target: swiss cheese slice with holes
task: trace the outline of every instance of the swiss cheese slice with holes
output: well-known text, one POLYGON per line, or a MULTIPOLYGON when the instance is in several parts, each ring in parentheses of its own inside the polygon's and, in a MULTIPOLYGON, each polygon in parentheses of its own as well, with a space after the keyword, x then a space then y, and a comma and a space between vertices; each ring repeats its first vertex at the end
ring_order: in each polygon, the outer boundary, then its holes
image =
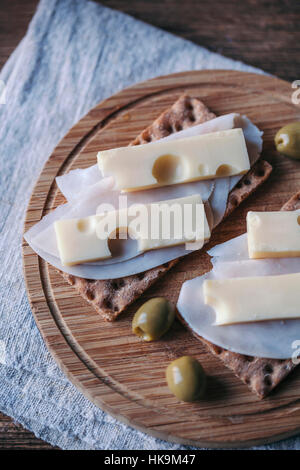
POLYGON ((114 238, 126 239, 130 237, 136 240, 138 245, 137 254, 142 252, 186 243, 190 246, 186 249, 193 249, 192 242, 197 242, 196 250, 200 248, 210 237, 210 230, 201 196, 198 194, 190 196, 148 204, 134 204, 126 208, 116 211, 112 211, 83 218, 63 219, 56 221, 54 225, 58 249, 62 264, 68 266, 81 263, 105 259, 112 256, 109 246, 109 241, 114 238))
POLYGON ((296 257, 300 256, 300 210, 293 211, 256 212, 249 211, 247 215, 247 226, 248 250, 250 258, 275 258, 296 257))
POLYGON ((135 146, 124 147, 98 152, 98 164, 103 176, 114 176, 116 189, 123 191, 133 191, 155 187, 228 176, 244 174, 250 169, 250 163, 244 136, 242 129, 237 128, 185 138, 174 141, 160 142, 135 146))
POLYGON ((224 325, 238 323, 297 318, 300 318, 300 273, 271 276, 248 277, 216 280, 205 280, 203 284, 203 292, 205 304, 211 306, 214 310, 216 314, 215 325, 224 325))

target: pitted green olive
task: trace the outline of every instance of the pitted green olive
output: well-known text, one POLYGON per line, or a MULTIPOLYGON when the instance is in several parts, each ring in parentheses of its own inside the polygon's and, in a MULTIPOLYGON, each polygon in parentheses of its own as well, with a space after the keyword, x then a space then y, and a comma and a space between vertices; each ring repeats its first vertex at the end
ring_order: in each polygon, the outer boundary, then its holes
POLYGON ((132 323, 132 332, 146 341, 152 341, 157 340, 169 330, 175 318, 175 308, 167 299, 160 297, 149 300, 140 307, 135 314, 132 323))
POLYGON ((277 133, 275 137, 275 143, 277 151, 289 157, 296 159, 300 159, 300 122, 293 122, 281 128, 277 133))
POLYGON ((201 365, 194 357, 188 356, 183 356, 170 363, 166 371, 166 377, 169 388, 174 395, 180 400, 186 402, 192 402, 197 400, 204 394, 206 386, 206 375, 201 365))

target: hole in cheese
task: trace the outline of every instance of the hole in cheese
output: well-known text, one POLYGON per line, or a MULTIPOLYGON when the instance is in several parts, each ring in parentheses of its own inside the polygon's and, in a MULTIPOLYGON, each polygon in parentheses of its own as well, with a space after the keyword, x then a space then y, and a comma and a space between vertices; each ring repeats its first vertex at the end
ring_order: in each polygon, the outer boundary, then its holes
POLYGON ((135 254, 137 253, 137 240, 135 240, 129 236, 127 227, 120 227, 111 233, 108 239, 108 247, 110 251, 112 256, 115 257, 126 255, 130 256, 130 253, 135 254))
POLYGON ((236 173, 236 169, 230 165, 226 164, 223 164, 219 166, 216 171, 216 176, 221 177, 229 176, 230 175, 236 173))
POLYGON ((202 164, 201 163, 198 167, 199 174, 200 176, 204 176, 208 174, 206 165, 202 164))
POLYGON ((159 184, 164 184, 171 183, 179 177, 182 177, 183 172, 181 163, 179 157, 169 154, 158 157, 154 163, 152 170, 152 174, 159 184))
POLYGON ((80 232, 85 233, 91 233, 94 229, 94 223, 92 219, 90 218, 85 218, 83 219, 79 219, 77 223, 77 228, 80 232))

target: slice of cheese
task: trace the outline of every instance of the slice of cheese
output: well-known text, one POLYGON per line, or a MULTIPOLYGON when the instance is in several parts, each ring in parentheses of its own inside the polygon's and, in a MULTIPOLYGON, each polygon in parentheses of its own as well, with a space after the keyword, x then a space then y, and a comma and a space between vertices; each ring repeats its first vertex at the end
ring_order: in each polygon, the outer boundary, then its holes
POLYGON ((288 257, 296 257, 300 256, 300 210, 294 211, 258 212, 248 212, 247 219, 248 252, 250 258, 265 258, 288 257))
POLYGON ((116 188, 123 191, 132 191, 193 181, 243 174, 249 170, 250 166, 244 135, 242 129, 236 128, 177 140, 125 147, 98 152, 98 164, 103 176, 114 176, 116 188))
POLYGON ((137 241, 137 254, 150 250, 192 242, 201 242, 199 249, 210 236, 210 230, 201 196, 197 194, 191 196, 144 205, 136 204, 118 211, 111 211, 79 219, 62 219, 54 223, 57 244, 62 264, 71 265, 104 259, 112 257, 109 247, 109 240, 117 237, 125 239, 129 236, 137 241))
POLYGON ((251 322, 270 320, 300 318, 300 273, 290 274, 274 276, 251 277, 215 280, 205 280, 203 286, 204 302, 215 310, 216 316, 216 325, 224 325, 236 323, 251 322))

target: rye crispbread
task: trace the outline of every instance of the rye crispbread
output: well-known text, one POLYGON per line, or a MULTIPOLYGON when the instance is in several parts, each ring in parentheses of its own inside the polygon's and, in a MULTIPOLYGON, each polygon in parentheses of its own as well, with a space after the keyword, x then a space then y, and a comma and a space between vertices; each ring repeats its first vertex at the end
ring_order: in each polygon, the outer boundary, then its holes
MULTIPOLYGON (((179 315, 179 319, 185 324, 190 331, 208 347, 209 351, 219 358, 227 367, 233 371, 235 375, 247 385, 261 399, 267 396, 296 366, 291 360, 280 360, 247 356, 235 353, 217 346, 196 334, 189 328, 183 319, 179 315)), ((298 192, 288 201, 283 206, 281 210, 289 211, 293 210, 300 209, 300 192, 298 192)))
MULTIPOLYGON (((111 280, 88 280, 60 272, 66 281, 75 288, 82 297, 94 307, 104 320, 111 321, 115 320, 117 316, 139 297, 156 281, 160 278, 180 260, 176 259, 165 264, 138 274, 111 280)), ((129 145, 138 145, 154 141, 185 128, 205 122, 216 117, 199 99, 183 95, 168 110, 163 113, 129 145)), ((268 177, 272 170, 272 165, 260 159, 229 194, 225 217, 231 213, 240 203, 257 189, 268 177)))

